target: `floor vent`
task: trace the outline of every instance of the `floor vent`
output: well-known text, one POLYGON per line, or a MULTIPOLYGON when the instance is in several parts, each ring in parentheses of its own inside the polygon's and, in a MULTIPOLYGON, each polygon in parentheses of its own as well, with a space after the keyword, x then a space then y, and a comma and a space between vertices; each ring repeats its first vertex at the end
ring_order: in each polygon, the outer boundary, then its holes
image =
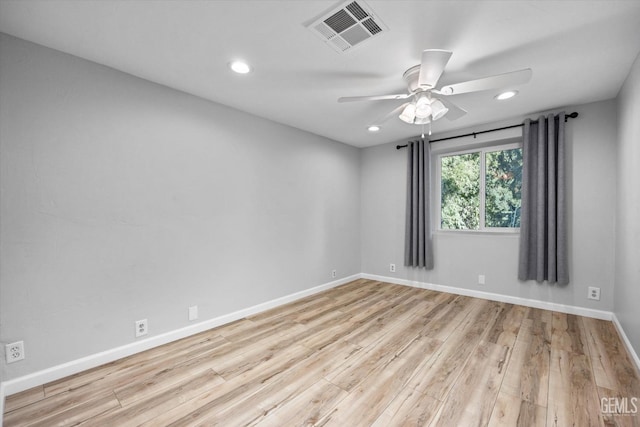
POLYGON ((388 30, 382 22, 362 0, 356 1, 347 1, 305 24, 306 27, 323 40, 332 48, 339 53, 347 52, 369 39, 388 30))

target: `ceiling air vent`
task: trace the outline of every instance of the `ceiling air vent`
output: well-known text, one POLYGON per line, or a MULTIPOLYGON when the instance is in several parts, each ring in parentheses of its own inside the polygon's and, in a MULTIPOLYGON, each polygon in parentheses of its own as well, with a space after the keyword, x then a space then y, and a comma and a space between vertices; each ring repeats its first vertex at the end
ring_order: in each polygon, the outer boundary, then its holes
POLYGON ((357 1, 348 1, 314 19, 304 25, 308 28, 335 50, 341 53, 346 52, 365 41, 383 32, 388 30, 380 20, 362 0, 357 1))

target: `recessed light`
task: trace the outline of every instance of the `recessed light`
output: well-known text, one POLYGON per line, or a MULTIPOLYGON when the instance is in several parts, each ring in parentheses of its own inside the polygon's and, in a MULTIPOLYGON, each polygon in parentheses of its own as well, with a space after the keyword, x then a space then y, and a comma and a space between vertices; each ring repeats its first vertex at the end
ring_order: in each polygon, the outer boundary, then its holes
POLYGON ((512 91, 508 91, 501 93, 496 96, 495 95, 495 99, 500 100, 504 100, 509 99, 513 97, 518 94, 518 91, 514 91, 516 90, 512 91))
POLYGON ((368 129, 369 132, 376 132, 380 131, 381 128, 379 126, 373 125, 371 126, 369 126, 368 129))
POLYGON ((246 74, 252 71, 252 69, 249 64, 245 62, 240 60, 236 60, 229 63, 229 66, 231 69, 233 71, 240 74, 246 74))

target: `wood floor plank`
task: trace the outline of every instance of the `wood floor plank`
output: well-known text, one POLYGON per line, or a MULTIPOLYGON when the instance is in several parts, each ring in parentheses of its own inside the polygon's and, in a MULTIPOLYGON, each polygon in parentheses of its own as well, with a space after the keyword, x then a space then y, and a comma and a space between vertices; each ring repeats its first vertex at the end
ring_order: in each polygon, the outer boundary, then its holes
POLYGON ((547 426, 604 426, 600 409, 600 402, 597 395, 591 367, 587 356, 553 348, 551 348, 551 358, 549 384, 549 396, 547 410, 547 426))
POLYGON ((264 408, 263 416, 249 423, 249 426, 269 427, 296 426, 308 426, 316 424, 323 415, 331 410, 340 401, 345 398, 348 393, 340 388, 323 379, 322 378, 309 388, 301 393, 290 402, 282 406, 273 408, 264 408))
POLYGON ((274 409, 285 405, 306 389, 321 379, 327 370, 332 368, 335 364, 357 353, 359 349, 351 344, 344 341, 339 341, 324 351, 315 353, 310 357, 298 363, 290 369, 279 373, 268 378, 262 382, 262 386, 253 392, 213 401, 186 416, 171 423, 173 427, 197 424, 210 426, 219 425, 243 425, 261 420, 265 414, 274 409))
POLYGON ((164 390, 147 399, 137 401, 133 404, 127 407, 117 409, 113 411, 106 412, 84 423, 87 425, 128 427, 137 426, 156 417, 156 416, 171 410, 182 403, 202 394, 208 390, 215 389, 221 386, 218 380, 219 376, 214 372, 210 370, 195 377, 186 379, 172 387, 164 390))
MULTIPOLYGON (((261 390, 279 380, 286 375, 290 377, 294 375, 294 369, 300 369, 310 363, 317 364, 323 362, 317 357, 317 352, 301 346, 290 348, 270 360, 263 362, 260 366, 232 379, 213 390, 160 415, 145 425, 151 426, 182 425, 196 424, 218 413, 223 413, 233 408, 242 402, 253 398, 261 390)), ((340 342, 335 345, 346 350, 340 358, 337 350, 322 369, 333 369, 333 365, 342 364, 346 358, 358 353, 359 349, 345 342, 340 342)), ((256 417, 254 410, 251 420, 256 417)), ((319 379, 323 371, 317 374, 319 379)))
POLYGON ((335 322, 330 325, 319 325, 318 327, 324 330, 308 334, 304 338, 301 334, 298 338, 300 343, 310 348, 314 348, 319 350, 339 339, 346 339, 361 330, 370 327, 371 324, 379 323, 379 319, 384 319, 388 312, 394 310, 395 306, 408 298, 406 291, 394 297, 387 297, 382 301, 375 302, 370 308, 358 312, 348 319, 348 322, 335 322))
POLYGON ((16 394, 9 396, 5 399, 5 412, 10 412, 28 405, 39 401, 45 398, 44 387, 40 385, 16 394))
POLYGON ((64 426, 74 426, 94 419, 102 414, 121 407, 113 394, 106 394, 103 396, 96 396, 79 404, 71 410, 66 410, 47 417, 30 426, 37 427, 64 426))
POLYGON ((587 332, 587 340, 593 366, 595 381, 598 386, 619 392, 624 396, 640 398, 640 376, 622 342, 613 323, 597 319, 583 318, 582 321, 587 332))
POLYGON ((248 321, 242 328, 237 328, 233 332, 227 331, 223 336, 229 341, 234 342, 245 341, 267 335, 284 335, 290 333, 291 329, 299 325, 285 318, 276 318, 263 322, 257 323, 248 321))
POLYGON ((254 324, 264 322, 272 319, 295 315, 308 310, 313 310, 321 307, 325 307, 332 304, 334 302, 326 295, 319 297, 316 294, 308 297, 277 307, 250 316, 243 320, 249 321, 254 324))
POLYGON ((366 347, 374 343, 381 336, 386 334, 393 329, 399 324, 405 323, 408 319, 414 316, 416 312, 419 313, 427 311, 431 305, 428 301, 412 298, 410 298, 390 308, 379 316, 376 319, 346 335, 344 339, 349 341, 362 347, 366 347))
POLYGON ((215 328, 216 334, 225 337, 229 335, 237 332, 255 327, 256 323, 252 321, 247 318, 242 318, 220 326, 215 328))
POLYGON ((210 356, 207 362, 210 366, 226 380, 228 380, 258 366, 263 362, 272 358, 283 351, 284 349, 289 348, 300 342, 296 334, 300 331, 293 330, 290 335, 272 337, 272 341, 267 340, 263 340, 258 344, 247 345, 247 343, 237 349, 238 351, 231 353, 219 354, 210 356))
POLYGON ((434 339, 422 336, 418 336, 410 345, 406 346, 402 352, 387 363, 378 367, 358 386, 329 413, 318 422, 318 426, 343 426, 352 425, 356 422, 364 426, 372 424, 384 411, 387 406, 400 392, 405 386, 419 364, 435 353, 442 343, 434 339))
POLYGON ((363 300, 375 301, 384 296, 384 290, 375 285, 371 285, 356 290, 352 292, 345 293, 339 296, 330 296, 334 301, 331 305, 337 310, 347 311, 351 306, 356 305, 363 300))
POLYGON ((220 336, 210 332, 171 343, 161 350, 156 349, 150 350, 91 369, 87 371, 58 380, 44 385, 45 395, 50 396, 79 388, 98 390, 118 387, 129 383, 131 379, 165 369, 167 365, 178 363, 215 351, 228 344, 227 340, 220 336))
MULTIPOLYGON (((212 369, 207 360, 198 358, 189 360, 185 362, 162 370, 146 377, 139 378, 136 382, 114 389, 115 396, 123 407, 129 406, 136 401, 145 399, 159 393, 180 383, 186 377, 196 377, 212 369)), ((225 381, 218 375, 214 378, 209 380, 212 387, 225 381)))
POLYGON ((370 294, 372 291, 375 292, 387 287, 384 287, 382 282, 372 280, 361 279, 336 287, 325 292, 323 295, 331 299, 335 302, 339 303, 343 301, 345 297, 350 297, 353 295, 361 295, 370 294))
MULTIPOLYGON (((348 312, 350 310, 344 308, 350 304, 359 300, 358 298, 354 298, 347 303, 343 303, 339 306, 336 306, 335 303, 325 305, 312 309, 308 309, 286 317, 289 318, 293 321, 300 323, 304 325, 309 324, 317 324, 327 317, 330 318, 337 316, 335 314, 348 312), (343 308, 343 310, 341 310, 337 307, 343 308)), ((373 303, 377 300, 382 300, 383 296, 374 296, 376 297, 366 299, 368 302, 373 303)))
POLYGON ((588 354, 586 339, 582 323, 576 315, 554 312, 552 315, 552 326, 551 347, 570 352, 581 354, 588 354))
POLYGON ((537 337, 545 341, 550 346, 551 342, 552 326, 552 318, 553 312, 551 311, 533 308, 527 308, 527 314, 522 323, 517 339, 522 340, 530 340, 537 337))
MULTIPOLYGON (((124 408, 117 414, 120 419, 132 419, 142 424, 151 426, 166 425, 192 414, 197 414, 199 410, 207 405, 220 404, 237 398, 244 395, 253 393, 262 388, 268 379, 279 374, 296 365, 299 361, 307 359, 313 355, 313 351, 300 346, 292 346, 261 365, 259 369, 250 370, 221 384, 207 384, 201 388, 188 387, 191 399, 174 400, 174 394, 171 390, 144 401, 138 402, 131 406, 124 408)), ((112 419, 113 415, 109 418, 104 417, 100 422, 112 419)), ((199 381, 202 377, 196 377, 199 381)))
POLYGON ((536 309, 531 309, 528 318, 523 320, 523 326, 520 330, 509 361, 501 389, 505 393, 536 405, 547 408, 550 355, 550 329, 544 319, 551 319, 536 309))
POLYGON ((416 427, 425 426, 429 426, 437 414, 442 402, 441 402, 406 386, 387 407, 383 413, 378 417, 372 425, 372 427, 405 426, 412 426, 416 427))
POLYGON ((351 391, 373 372, 378 370, 379 367, 387 363, 398 355, 419 336, 424 327, 421 317, 417 316, 413 319, 405 324, 407 325, 398 326, 396 331, 391 332, 381 337, 364 351, 344 363, 339 367, 324 377, 344 390, 351 391))
POLYGON ((281 329, 276 335, 264 335, 230 343, 227 345, 216 348, 206 354, 206 364, 227 380, 246 371, 259 362, 261 358, 270 357, 276 352, 295 343, 301 331, 294 325, 291 329, 289 334, 284 334, 281 329))
POLYGON ((500 392, 493 410, 488 426, 491 427, 545 427, 546 423, 546 408, 542 407, 508 394, 500 392))
POLYGON ((640 395, 640 376, 611 322, 376 281, 361 279, 234 322, 8 397, 5 406, 5 425, 162 426, 235 425, 280 426, 460 426, 640 426, 640 417, 624 412, 620 402, 640 395), (617 413, 603 412, 601 399, 612 404, 617 413))
POLYGON ((386 303, 393 303, 399 300, 408 299, 411 290, 406 287, 398 286, 392 292, 391 289, 377 290, 370 295, 362 296, 358 296, 347 303, 342 303, 336 306, 336 309, 345 312, 349 312, 358 313, 364 309, 377 302, 382 301, 386 303))
MULTIPOLYGON (((264 362, 259 369, 250 370, 232 379, 214 387, 209 387, 201 393, 196 394, 193 399, 183 400, 176 405, 163 411, 153 413, 153 419, 145 418, 144 423, 153 426, 170 424, 180 422, 187 426, 190 421, 194 422, 204 415, 211 408, 222 408, 230 406, 261 389, 269 379, 286 371, 300 361, 312 356, 313 352, 300 346, 293 346, 275 357, 264 362)), ((153 402, 154 407, 163 402, 153 402)), ((137 406, 142 407, 144 402, 137 406)), ((126 413, 127 407, 122 413, 126 413)))
POLYGON ((487 335, 485 341, 500 345, 507 346, 512 348, 518 335, 523 320, 528 310, 527 308, 522 306, 504 303, 498 305, 500 310, 499 314, 487 335))
MULTIPOLYGON (((487 301, 478 300, 468 317, 464 321, 444 342, 433 356, 422 363, 409 383, 408 386, 439 400, 443 400, 460 374, 462 368, 486 332, 485 327, 496 318, 498 314, 495 309, 496 305, 487 301), (488 310, 481 310, 484 306, 488 310)), ((430 323, 425 326, 429 328, 430 323)))
POLYGON ((64 392, 11 412, 4 414, 3 425, 7 427, 16 426, 27 426, 40 425, 44 426, 59 425, 73 425, 100 414, 112 408, 116 408, 120 406, 113 392, 109 390, 104 391, 98 394, 92 394, 88 399, 83 387, 77 390, 64 392))
POLYGON ((429 327, 426 335, 438 340, 445 341, 451 333, 457 329, 468 316, 472 315, 481 309, 483 301, 463 296, 456 296, 450 303, 446 304, 442 310, 429 322, 429 327))
MULTIPOLYGON (((247 399, 245 399, 228 411, 217 412, 211 417, 206 419, 206 425, 251 425, 258 424, 269 418, 280 409, 293 405, 298 398, 309 390, 317 383, 323 381, 322 375, 335 365, 335 359, 346 359, 356 353, 356 347, 344 341, 339 341, 322 352, 323 354, 307 361, 294 369, 268 382, 264 388, 247 399)), ((317 406, 314 411, 331 409, 339 401, 344 397, 345 393, 331 383, 330 389, 325 390, 332 395, 329 399, 333 404, 317 406)), ((309 400, 305 404, 309 410, 309 400)), ((320 418, 317 413, 315 419, 320 418)))
POLYGON ((432 425, 445 427, 454 426, 487 425, 491 416, 504 374, 510 348, 483 341, 478 345, 469 359, 462 369, 459 379, 447 395, 432 425))

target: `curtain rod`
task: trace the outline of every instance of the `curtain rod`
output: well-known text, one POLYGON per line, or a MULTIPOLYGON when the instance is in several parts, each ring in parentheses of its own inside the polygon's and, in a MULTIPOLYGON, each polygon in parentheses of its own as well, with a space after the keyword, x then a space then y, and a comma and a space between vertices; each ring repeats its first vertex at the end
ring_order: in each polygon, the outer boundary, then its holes
MULTIPOLYGON (((460 135, 443 138, 432 140, 428 142, 430 143, 454 139, 470 136, 476 137, 478 135, 491 132, 519 127, 523 127, 524 123, 519 124, 497 128, 460 135)), ((567 122, 569 118, 577 118, 579 114, 576 111, 565 116, 565 122, 567 122)), ((396 149, 406 148, 409 145, 407 144, 403 145, 397 145, 396 149)))

